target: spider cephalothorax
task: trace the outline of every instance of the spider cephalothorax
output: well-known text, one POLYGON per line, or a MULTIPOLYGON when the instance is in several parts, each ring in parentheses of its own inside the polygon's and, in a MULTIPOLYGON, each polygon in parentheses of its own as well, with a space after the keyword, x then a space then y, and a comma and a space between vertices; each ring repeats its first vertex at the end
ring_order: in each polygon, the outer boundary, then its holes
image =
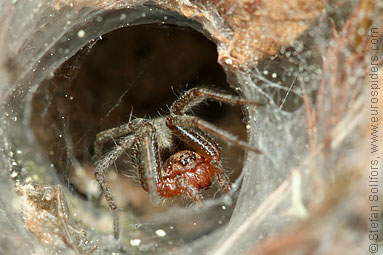
MULTIPOLYGON (((186 194, 195 202, 199 202, 202 201, 202 197, 198 191, 210 186, 216 173, 214 168, 210 166, 208 161, 200 155, 194 152, 185 150, 176 153, 170 156, 163 166, 162 178, 157 185, 157 189, 159 196, 166 197, 171 197, 186 194)), ((225 185, 225 192, 231 188, 227 185, 225 185)))
POLYGON ((231 188, 231 184, 223 169, 221 162, 221 151, 215 137, 241 148, 259 153, 257 149, 240 140, 231 134, 197 117, 185 114, 204 99, 211 99, 232 104, 251 105, 260 105, 258 103, 229 95, 202 88, 195 88, 189 90, 171 105, 170 112, 167 116, 153 119, 135 119, 119 127, 108 129, 97 134, 95 144, 95 154, 97 158, 101 158, 95 169, 95 176, 110 208, 114 213, 114 235, 118 238, 118 227, 117 206, 105 181, 105 172, 121 155, 125 151, 129 149, 135 154, 134 158, 142 187, 150 193, 152 203, 156 205, 159 197, 172 197, 185 194, 195 202, 199 202, 203 200, 200 190, 209 187, 215 178, 222 192, 228 192, 231 188), (167 159, 160 158, 164 151, 172 151, 175 136, 192 150, 185 150, 174 153, 167 159), (119 138, 114 150, 102 157, 102 147, 105 142, 119 138))

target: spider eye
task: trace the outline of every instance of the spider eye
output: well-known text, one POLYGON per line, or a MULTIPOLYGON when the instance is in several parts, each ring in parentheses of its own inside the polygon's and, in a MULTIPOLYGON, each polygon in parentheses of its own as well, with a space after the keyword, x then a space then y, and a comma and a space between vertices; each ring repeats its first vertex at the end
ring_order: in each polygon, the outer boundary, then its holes
POLYGON ((188 164, 187 160, 183 159, 182 159, 179 161, 182 166, 186 166, 188 164))
POLYGON ((196 156, 194 152, 189 151, 187 152, 186 152, 180 156, 180 158, 179 163, 183 166, 185 166, 192 163, 196 160, 196 156))

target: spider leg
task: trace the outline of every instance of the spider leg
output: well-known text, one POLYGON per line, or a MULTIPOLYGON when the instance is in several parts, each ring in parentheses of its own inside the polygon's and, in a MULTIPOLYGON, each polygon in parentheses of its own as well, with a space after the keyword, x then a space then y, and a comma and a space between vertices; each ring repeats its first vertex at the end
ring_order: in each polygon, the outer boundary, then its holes
POLYGON ((117 206, 115 201, 111 194, 110 190, 106 183, 106 178, 105 173, 108 168, 120 157, 123 152, 131 147, 136 141, 136 136, 127 136, 121 140, 118 144, 115 149, 99 160, 96 167, 94 171, 96 179, 104 195, 106 201, 109 207, 113 213, 114 229, 114 233, 115 239, 119 239, 119 221, 117 211, 117 206))
POLYGON ((210 163, 215 170, 216 176, 218 183, 221 188, 223 193, 226 193, 230 191, 231 189, 231 183, 228 177, 225 173, 222 164, 218 161, 214 160, 210 162, 210 163))
POLYGON ((252 151, 256 153, 262 153, 261 151, 255 148, 249 144, 245 142, 240 140, 234 135, 226 131, 219 128, 212 124, 197 117, 184 115, 178 115, 170 114, 166 119, 166 123, 169 128, 173 130, 178 137, 182 140, 194 140, 191 138, 186 138, 188 135, 185 133, 190 132, 184 128, 193 129, 199 129, 205 131, 230 144, 232 144, 240 148, 252 151))
POLYGON ((148 122, 142 127, 142 137, 140 137, 140 149, 139 153, 142 158, 139 163, 139 170, 142 174, 141 183, 146 183, 148 191, 150 195, 151 201, 153 205, 158 205, 159 201, 159 196, 157 190, 157 185, 161 179, 160 160, 157 141, 156 130, 154 126, 148 122))
POLYGON ((96 138, 94 144, 94 154, 96 159, 97 159, 101 158, 102 154, 102 148, 105 143, 109 141, 129 134, 132 133, 139 128, 142 124, 144 120, 142 119, 136 119, 129 122, 118 127, 113 128, 102 131, 96 135, 96 138))
POLYGON ((175 183, 178 189, 180 190, 184 190, 188 196, 192 199, 194 203, 200 203, 203 201, 203 197, 200 193, 199 190, 192 185, 183 178, 182 177, 178 177, 175 181, 175 183))
POLYGON ((200 103, 206 99, 211 99, 231 104, 244 105, 263 105, 257 102, 230 95, 224 93, 216 92, 216 91, 204 88, 192 88, 186 92, 177 100, 172 104, 170 108, 170 112, 174 114, 179 115, 186 113, 188 111, 194 106, 200 103))

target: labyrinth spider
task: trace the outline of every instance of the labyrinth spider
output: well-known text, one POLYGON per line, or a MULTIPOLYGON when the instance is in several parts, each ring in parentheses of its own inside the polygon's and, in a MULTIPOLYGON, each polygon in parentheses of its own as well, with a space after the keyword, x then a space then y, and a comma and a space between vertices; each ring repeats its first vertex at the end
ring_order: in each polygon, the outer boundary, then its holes
POLYGON ((105 172, 121 155, 125 150, 132 149, 141 185, 150 195, 153 204, 157 206, 159 197, 172 197, 185 194, 195 203, 202 202, 203 198, 199 191, 212 185, 213 178, 216 178, 219 186, 224 194, 231 189, 231 184, 222 166, 220 146, 212 136, 218 138, 243 149, 259 153, 260 151, 229 133, 197 117, 185 114, 205 99, 210 99, 231 104, 246 105, 261 105, 256 102, 202 88, 194 88, 187 91, 171 105, 168 116, 151 119, 137 118, 123 125, 103 131, 97 134, 94 146, 96 158, 101 158, 95 169, 95 176, 104 195, 109 208, 113 211, 114 219, 114 238, 119 239, 119 227, 117 211, 117 206, 105 181, 105 172), (102 148, 104 143, 119 138, 114 149, 102 158, 102 148), (173 148, 175 136, 192 150, 174 151, 173 148), (173 154, 166 159, 169 154, 173 154))

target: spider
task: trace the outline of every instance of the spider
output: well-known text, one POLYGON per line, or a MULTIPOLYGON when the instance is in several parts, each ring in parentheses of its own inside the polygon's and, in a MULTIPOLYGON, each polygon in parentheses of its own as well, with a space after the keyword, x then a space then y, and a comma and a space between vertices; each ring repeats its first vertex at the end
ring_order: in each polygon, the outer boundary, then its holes
POLYGON ((203 198, 200 191, 211 186, 215 177, 223 194, 231 190, 231 182, 225 173, 221 163, 221 149, 215 138, 218 138, 243 149, 259 153, 260 151, 229 133, 197 117, 185 114, 205 99, 210 99, 231 104, 244 105, 262 105, 258 103, 205 88, 194 88, 187 91, 171 105, 170 112, 167 116, 150 119, 136 118, 118 127, 105 130, 97 134, 94 145, 95 157, 100 159, 94 171, 96 179, 109 207, 113 211, 114 221, 114 238, 119 239, 119 227, 117 211, 117 205, 106 183, 105 172, 125 151, 131 149, 136 164, 140 183, 144 190, 149 192, 153 205, 157 205, 160 197, 172 197, 185 194, 195 203, 203 202, 203 198), (110 152, 102 157, 102 148, 105 143, 118 138, 115 148, 110 152), (188 146, 191 150, 173 151, 175 137, 188 146), (166 155, 171 155, 167 160, 166 155))

